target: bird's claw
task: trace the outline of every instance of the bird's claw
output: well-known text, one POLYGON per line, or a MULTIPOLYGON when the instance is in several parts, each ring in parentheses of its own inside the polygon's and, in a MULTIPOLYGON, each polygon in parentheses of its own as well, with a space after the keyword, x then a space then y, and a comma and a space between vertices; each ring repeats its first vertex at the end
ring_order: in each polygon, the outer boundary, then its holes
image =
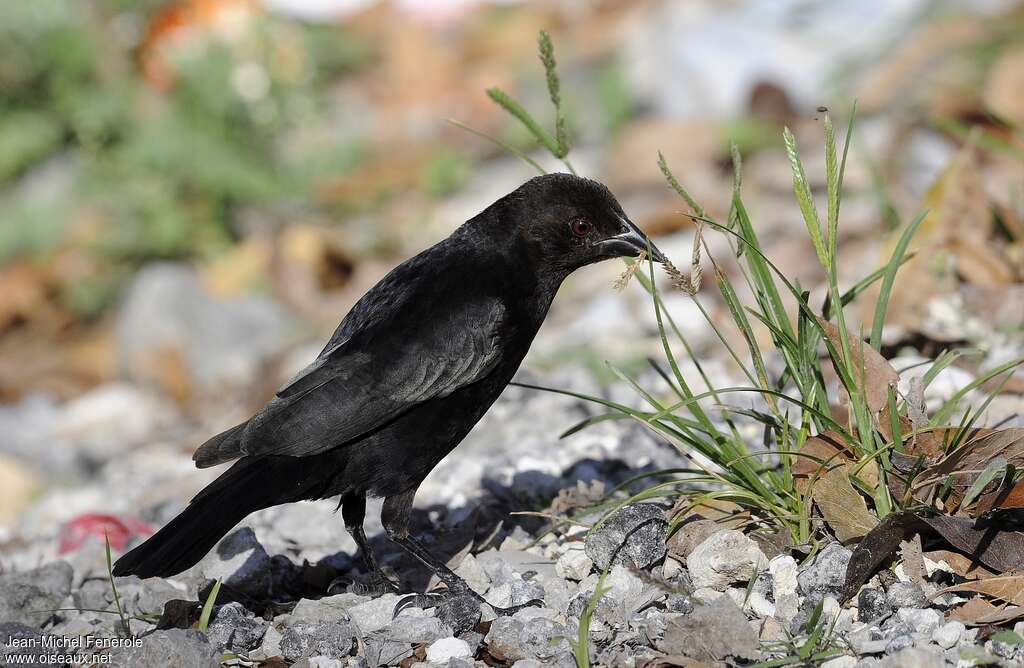
POLYGON ((337 587, 342 588, 344 592, 365 596, 375 597, 389 593, 399 593, 399 586, 389 578, 382 575, 375 575, 370 577, 367 581, 352 580, 340 577, 334 579, 328 586, 327 593, 330 594, 337 587))
POLYGON ((447 595, 438 593, 415 593, 402 597, 396 604, 393 610, 392 619, 396 618, 405 610, 412 607, 422 608, 423 609, 436 607, 449 597, 447 595))
POLYGON ((511 616, 528 607, 543 607, 544 603, 541 599, 532 599, 520 605, 511 606, 507 608, 500 608, 492 605, 490 606, 496 615, 501 616, 511 616))

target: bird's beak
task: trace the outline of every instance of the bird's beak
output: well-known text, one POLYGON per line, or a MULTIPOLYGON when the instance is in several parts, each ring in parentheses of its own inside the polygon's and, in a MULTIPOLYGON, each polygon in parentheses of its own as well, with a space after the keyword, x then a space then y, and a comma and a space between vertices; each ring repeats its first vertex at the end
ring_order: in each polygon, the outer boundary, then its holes
POLYGON ((636 257, 642 252, 649 252, 652 259, 656 262, 662 263, 666 261, 666 257, 662 254, 638 227, 626 218, 620 217, 624 230, 622 233, 597 242, 596 246, 602 254, 606 254, 614 256, 621 256, 636 257))

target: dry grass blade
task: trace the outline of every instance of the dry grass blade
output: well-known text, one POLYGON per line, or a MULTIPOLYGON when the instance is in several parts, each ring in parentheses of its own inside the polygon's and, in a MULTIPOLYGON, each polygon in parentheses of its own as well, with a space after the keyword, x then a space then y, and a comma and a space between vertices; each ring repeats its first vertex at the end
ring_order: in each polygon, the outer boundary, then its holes
POLYGON ((623 291, 627 286, 629 282, 636 273, 643 265, 647 258, 647 251, 641 251, 637 258, 630 264, 627 267, 615 282, 613 286, 616 291, 623 291))
POLYGON ((700 249, 703 239, 703 225, 698 223, 696 227, 691 258, 690 276, 686 276, 670 261, 666 257, 663 267, 673 286, 692 296, 696 294, 700 289, 702 281, 702 271, 700 263, 701 256, 700 249))

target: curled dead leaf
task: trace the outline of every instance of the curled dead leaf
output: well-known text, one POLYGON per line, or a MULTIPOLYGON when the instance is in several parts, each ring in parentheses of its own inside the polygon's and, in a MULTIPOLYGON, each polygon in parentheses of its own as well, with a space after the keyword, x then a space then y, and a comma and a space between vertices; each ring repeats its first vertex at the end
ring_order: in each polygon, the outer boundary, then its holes
POLYGON ((840 541, 844 543, 865 535, 878 524, 878 518, 868 509, 864 498, 851 484, 849 476, 853 466, 844 464, 823 474, 814 486, 812 492, 812 497, 821 511, 823 517, 840 541))
MULTIPOLYGON (((863 390, 868 407, 875 416, 887 405, 889 388, 895 388, 899 380, 899 374, 882 355, 869 346, 858 337, 851 334, 847 338, 849 343, 851 360, 846 361, 846 366, 851 369, 855 375, 854 379, 863 390)), ((841 356, 843 352, 840 329, 835 325, 820 318, 818 319, 833 347, 841 356)))

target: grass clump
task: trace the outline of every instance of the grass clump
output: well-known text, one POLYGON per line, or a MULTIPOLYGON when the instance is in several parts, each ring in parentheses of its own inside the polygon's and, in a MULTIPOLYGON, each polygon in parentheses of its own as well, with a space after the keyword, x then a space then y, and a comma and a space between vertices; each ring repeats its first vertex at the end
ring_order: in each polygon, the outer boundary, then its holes
MULTIPOLYGON (((809 293, 768 258, 742 197, 742 160, 737 146, 732 147, 733 187, 726 219, 718 222, 682 185, 661 153, 656 161, 669 187, 681 197, 696 228, 689 277, 669 261, 663 266, 672 286, 689 294, 746 383, 730 387, 716 387, 704 371, 685 332, 666 309, 649 256, 631 262, 614 286, 621 290, 635 277, 649 293, 664 357, 651 363, 663 382, 661 389, 645 388, 623 370, 609 364, 611 371, 635 390, 646 406, 642 409, 574 392, 551 390, 595 402, 607 410, 568 429, 563 437, 599 422, 622 419, 639 421, 688 455, 696 455, 701 467, 651 473, 659 482, 608 505, 611 512, 629 503, 658 497, 678 500, 676 518, 685 518, 687 509, 710 503, 731 502, 752 513, 752 519, 773 530, 783 530, 796 545, 812 542, 826 525, 814 513, 814 486, 842 482, 840 492, 853 504, 870 501, 869 520, 875 523, 914 500, 909 496, 893 498, 891 481, 901 475, 891 466, 890 453, 899 452, 923 430, 942 427, 967 392, 1022 362, 1018 359, 992 370, 954 396, 927 420, 916 403, 896 394, 897 375, 880 354, 882 328, 898 270, 909 258, 909 242, 924 217, 920 216, 903 230, 886 265, 844 290, 840 290, 838 237, 843 181, 854 127, 855 107, 841 142, 827 110, 822 117, 825 152, 826 204, 822 212, 815 203, 795 135, 786 127, 781 138, 791 167, 795 200, 828 290, 820 310, 809 303, 809 293), (702 284, 701 253, 705 230, 723 235, 731 252, 729 271, 711 255, 715 284, 731 318, 732 333, 714 320, 696 295, 702 284), (870 335, 851 333, 844 308, 880 280, 870 335), (693 391, 697 379, 684 376, 676 348, 681 346, 707 391, 693 391), (847 416, 836 418, 836 390, 827 379, 839 378, 847 416), (752 423, 761 431, 760 443, 752 448, 748 429, 752 423), (823 457, 820 440, 824 436, 837 447, 823 457), (832 470, 841 467, 846 482, 828 476, 832 470), (727 401, 736 394, 753 396, 749 402, 727 401)), ((554 137, 541 127, 524 107, 503 91, 490 88, 488 95, 525 126, 541 146, 573 172, 551 37, 541 32, 538 44, 556 120, 554 137)), ((949 351, 935 360, 922 379, 918 394, 959 355, 949 351)), ((961 420, 961 432, 973 426, 981 410, 961 420)), ((828 524, 835 534, 848 538, 849 532, 828 524)), ((541 172, 535 160, 517 153, 541 172)))

